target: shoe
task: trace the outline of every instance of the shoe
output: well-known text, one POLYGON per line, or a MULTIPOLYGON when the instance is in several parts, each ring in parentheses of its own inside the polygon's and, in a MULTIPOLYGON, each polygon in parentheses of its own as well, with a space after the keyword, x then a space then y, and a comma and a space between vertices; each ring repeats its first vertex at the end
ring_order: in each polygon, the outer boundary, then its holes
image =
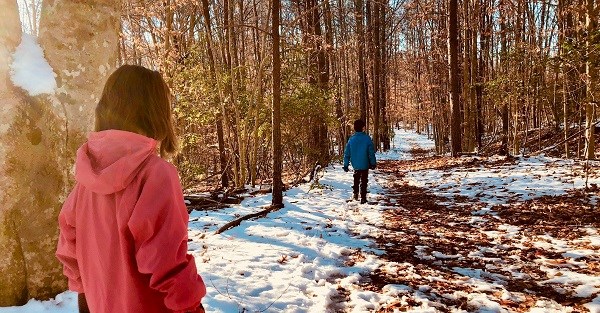
POLYGON ((367 203, 367 200, 363 198, 364 199, 361 199, 360 203, 363 204, 367 203))
POLYGON ((353 200, 358 200, 358 195, 356 192, 353 196, 353 200))

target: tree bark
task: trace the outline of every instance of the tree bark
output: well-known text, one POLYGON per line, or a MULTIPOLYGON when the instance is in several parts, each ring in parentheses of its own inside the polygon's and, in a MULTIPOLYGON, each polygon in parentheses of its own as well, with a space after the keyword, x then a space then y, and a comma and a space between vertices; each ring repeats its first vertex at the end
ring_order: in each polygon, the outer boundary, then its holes
MULTIPOLYGON (((327 93, 329 86, 329 70, 327 65, 326 50, 322 30, 319 5, 317 0, 303 0, 302 3, 303 12, 300 13, 304 16, 302 25, 303 37, 303 44, 307 46, 308 54, 308 65, 309 73, 308 82, 323 94, 327 93)), ((309 166, 311 166, 316 162, 320 164, 324 167, 329 163, 329 148, 328 129, 326 119, 327 111, 320 104, 313 116, 310 146, 309 166)), ((323 100, 328 100, 324 95, 323 100)))
MULTIPOLYGON (((0 307, 7 306, 21 305, 26 303, 28 299, 27 277, 25 262, 21 247, 21 243, 15 223, 15 208, 10 206, 11 200, 9 195, 6 191, 11 187, 14 179, 8 175, 7 166, 1 166, 0 171, 0 212, 0 268, 0 307)), ((21 40, 21 30, 17 2, 12 0, 0 0, 0 41, 0 102, 3 108, 0 112, 0 138, 7 138, 13 133, 9 127, 4 126, 12 124, 20 107, 26 106, 18 96, 16 88, 10 83, 10 65, 12 61, 12 55, 21 40)), ((10 154, 10 143, 3 139, 0 145, 0 164, 6 164, 10 154)))
POLYGON ((273 41, 272 46, 273 73, 272 80, 273 97, 272 104, 272 139, 273 157, 272 190, 272 207, 283 207, 282 161, 281 132, 281 68, 280 41, 280 32, 279 34, 281 0, 273 0, 272 9, 272 22, 271 29, 273 41))
MULTIPOLYGON (((508 50, 507 47, 507 33, 506 21, 505 21, 507 12, 506 12, 505 0, 500 0, 499 6, 500 16, 500 50, 500 67, 504 74, 507 75, 507 66, 506 62, 508 50)), ((501 111, 500 111, 502 126, 501 145, 499 153, 501 155, 508 155, 509 122, 509 111, 508 104, 506 99, 500 99, 501 103, 501 111)))
POLYGON ((461 130, 460 95, 460 89, 458 71, 458 0, 449 0, 448 42, 450 89, 451 135, 451 152, 454 157, 458 156, 461 152, 461 130))
POLYGON ((357 47, 358 71, 358 92, 360 112, 360 119, 366 123, 368 118, 368 85, 366 76, 365 61, 365 42, 366 42, 364 26, 364 4, 363 0, 354 0, 354 7, 355 9, 354 14, 356 22, 356 30, 358 38, 357 47))
MULTIPOLYGON (((229 179, 225 149, 223 126, 223 118, 224 112, 222 103, 215 103, 215 106, 219 108, 219 112, 216 114, 215 119, 219 156, 219 160, 221 175, 221 188, 227 188, 229 183, 229 179)), ((209 69, 213 82, 217 83, 216 72, 216 62, 214 57, 212 41, 212 28, 210 16, 210 9, 208 0, 202 0, 202 14, 204 19, 206 32, 205 38, 207 49, 207 55, 209 59, 209 69)), ((215 101, 221 101, 221 99, 215 99, 215 101)))
POLYGON ((373 139, 375 151, 379 151, 380 147, 380 115, 381 93, 382 93, 381 86, 381 44, 380 27, 381 29, 380 12, 381 8, 379 2, 370 0, 367 2, 371 5, 372 11, 372 15, 370 23, 373 31, 372 36, 372 55, 373 61, 372 65, 373 67, 372 74, 373 98, 373 139))
MULTIPOLYGON (((8 88, 1 88, 0 98, 12 100, 3 102, 6 108, 2 114, 2 135, 0 141, 0 150, 11 151, 10 155, 1 155, 3 166, 1 173, 3 207, 0 216, 1 226, 10 236, 1 236, 2 245, 1 258, 8 256, 13 261, 0 263, 0 305, 20 305, 30 298, 47 299, 66 289, 66 281, 62 275, 62 268, 54 256, 58 237, 57 219, 62 203, 72 185, 72 168, 76 151, 94 125, 94 110, 106 78, 114 69, 117 62, 120 25, 120 1, 95 1, 77 2, 57 0, 43 2, 39 41, 48 62, 52 67, 57 77, 57 89, 54 94, 31 96, 25 91, 12 86, 5 78, 6 74, 0 65, 1 82, 8 88), (15 271, 4 272, 11 268, 15 271)), ((12 51, 14 40, 7 40, 3 33, 0 55, 3 59, 0 64, 6 64, 6 53, 12 51)), ((2 24, 14 21, 13 5, 2 3, 2 24)), ((19 34, 18 27, 11 30, 19 34)))
POLYGON ((585 109, 586 113, 586 159, 595 159, 595 130, 596 108, 598 101, 597 96, 598 62, 598 53, 599 43, 598 38, 599 38, 597 26, 598 10, 595 4, 595 0, 586 0, 586 26, 587 30, 586 49, 587 54, 586 69, 586 89, 587 93, 585 109))

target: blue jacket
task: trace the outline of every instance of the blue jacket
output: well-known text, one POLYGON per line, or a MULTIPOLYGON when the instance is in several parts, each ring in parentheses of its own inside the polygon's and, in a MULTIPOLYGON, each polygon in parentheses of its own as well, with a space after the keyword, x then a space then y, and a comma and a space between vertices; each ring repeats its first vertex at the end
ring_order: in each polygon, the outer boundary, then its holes
POLYGON ((351 136, 345 148, 344 157, 344 167, 348 167, 349 163, 351 163, 354 170, 367 170, 371 166, 375 166, 376 164, 374 145, 369 135, 363 132, 355 132, 354 136, 351 136))

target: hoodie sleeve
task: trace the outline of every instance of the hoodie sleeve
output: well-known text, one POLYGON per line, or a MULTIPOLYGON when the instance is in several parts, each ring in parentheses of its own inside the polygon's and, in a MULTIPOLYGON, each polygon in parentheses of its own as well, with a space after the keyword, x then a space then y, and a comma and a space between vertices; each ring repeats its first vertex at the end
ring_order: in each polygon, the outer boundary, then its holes
POLYGON ((369 166, 376 166, 376 160, 374 146, 373 141, 369 138, 368 151, 369 166))
POLYGON ((350 162, 351 154, 351 150, 350 146, 351 142, 351 138, 347 143, 345 148, 344 155, 344 167, 348 167, 350 162))
POLYGON ((67 277, 69 289, 70 290, 80 293, 84 292, 77 259, 76 254, 76 232, 75 223, 76 217, 75 213, 77 188, 79 188, 76 186, 65 202, 59 214, 59 228, 60 232, 56 254, 56 256, 63 265, 63 274, 67 277))
POLYGON ((176 169, 171 165, 163 161, 152 168, 149 172, 146 180, 141 189, 130 219, 128 225, 135 242, 135 257, 139 272, 150 275, 150 287, 165 294, 165 306, 175 312, 182 312, 195 309, 200 303, 201 299, 206 293, 206 288, 201 278, 198 274, 193 256, 187 254, 187 226, 189 217, 183 200, 183 196, 176 169))

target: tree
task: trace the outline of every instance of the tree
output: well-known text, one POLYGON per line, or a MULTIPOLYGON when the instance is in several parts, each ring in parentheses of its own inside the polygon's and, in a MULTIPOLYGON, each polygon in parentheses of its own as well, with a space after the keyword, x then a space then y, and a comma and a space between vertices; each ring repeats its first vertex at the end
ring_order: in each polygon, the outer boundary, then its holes
POLYGON ((328 113, 319 102, 325 103, 328 99, 327 94, 329 91, 329 70, 327 62, 326 49, 326 43, 324 39, 321 20, 321 12, 319 4, 317 0, 303 0, 297 2, 299 9, 299 17, 302 33, 302 41, 307 54, 308 68, 308 82, 314 89, 319 91, 323 96, 323 101, 316 101, 315 113, 311 117, 311 136, 309 148, 309 162, 313 164, 317 163, 325 167, 329 162, 330 157, 329 153, 328 130, 326 118, 328 113))
POLYGON ((365 50, 366 38, 364 28, 364 0, 354 0, 354 15, 356 23, 356 31, 358 39, 357 42, 358 75, 358 91, 359 99, 360 117, 364 122, 368 124, 368 84, 366 76, 365 61, 365 50))
POLYGON ((450 89, 451 135, 451 150, 452 156, 458 156, 461 152, 461 118, 459 98, 460 98, 460 83, 458 73, 458 0, 449 0, 448 23, 448 46, 450 89))
POLYGON ((586 69, 586 86, 587 96, 585 108, 586 116, 586 159, 594 159, 595 155, 595 139, 596 107, 598 104, 597 96, 598 82, 598 49, 600 49, 600 36, 597 28, 598 10, 594 0, 586 0, 586 25, 587 31, 586 50, 587 54, 586 69))
MULTIPOLYGON (((216 115, 216 129, 219 154, 219 162, 221 174, 221 188, 227 188, 229 183, 226 154, 225 156, 225 147, 223 129, 223 115, 224 115, 221 97, 217 99, 214 99, 215 105, 219 111, 216 115)), ((216 66, 215 58, 213 53, 212 32, 212 28, 210 14, 210 9, 208 0, 202 0, 202 13, 205 24, 205 34, 206 48, 208 59, 210 75, 211 80, 215 82, 217 81, 216 66)))
POLYGON ((280 23, 280 12, 281 0, 273 0, 272 7, 272 21, 271 30, 273 43, 272 44, 272 57, 273 69, 272 86, 273 92, 272 99, 272 136, 273 158, 272 191, 272 207, 283 207, 282 163, 281 130, 280 131, 281 117, 281 66, 280 43, 280 35, 279 31, 280 23))
MULTIPOLYGON (((76 2, 57 0, 43 2, 41 15, 39 43, 48 62, 57 76, 57 88, 54 94, 33 95, 10 84, 1 89, 0 95, 7 110, 3 111, 2 122, 7 128, 0 140, 1 149, 12 153, 1 157, 4 165, 0 175, 3 186, 1 194, 3 206, 0 216, 0 226, 6 236, 0 236, 1 256, 10 258, 8 262, 0 261, 0 306, 25 304, 29 298, 47 299, 65 290, 66 282, 62 275, 62 269, 57 260, 53 257, 58 239, 58 214, 68 191, 72 186, 72 168, 76 151, 93 125, 94 110, 105 80, 117 64, 117 49, 119 41, 120 1, 94 1, 76 2)), ((2 64, 6 64, 20 32, 15 4, 11 1, 2 4, 1 21, 12 34, 0 33, 2 64)), ((7 70, 0 65, 0 81, 6 82, 7 70)))
MULTIPOLYGON (((0 170, 0 198, 2 205, 0 209, 0 264, 0 306, 9 306, 22 304, 26 302, 28 298, 25 266, 20 247, 20 238, 14 221, 15 209, 9 206, 10 202, 15 202, 10 200, 8 191, 14 180, 8 175, 5 165, 0 170)), ((0 0, 1 9, 0 14, 0 100, 3 104, 3 109, 0 113, 0 120, 2 124, 11 122, 16 118, 18 108, 22 103, 9 79, 10 71, 9 65, 12 60, 11 56, 21 39, 21 29, 16 1, 8 0, 0 0)), ((0 133, 2 139, 0 145, 0 163, 5 164, 9 156, 8 152, 11 145, 5 138, 10 136, 9 129, 1 128, 0 133)))

